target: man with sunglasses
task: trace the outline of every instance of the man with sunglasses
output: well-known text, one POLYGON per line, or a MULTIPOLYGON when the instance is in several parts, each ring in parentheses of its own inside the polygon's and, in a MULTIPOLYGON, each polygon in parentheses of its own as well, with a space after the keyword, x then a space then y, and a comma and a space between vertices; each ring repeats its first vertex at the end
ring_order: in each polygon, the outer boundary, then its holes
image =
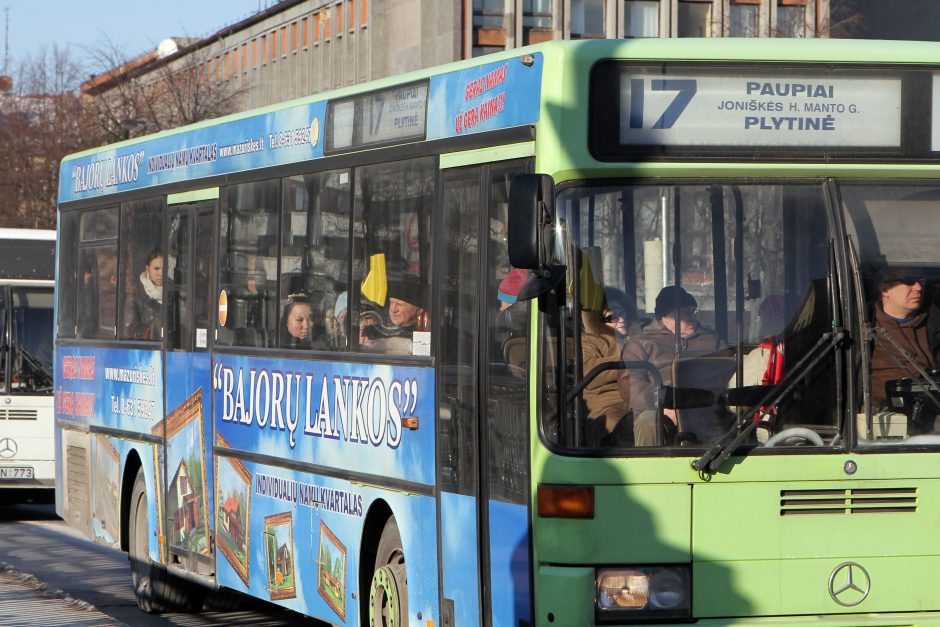
POLYGON ((929 343, 927 323, 928 314, 924 307, 926 277, 882 264, 877 271, 876 289, 878 297, 874 305, 874 326, 883 330, 894 342, 884 337, 876 336, 871 357, 872 408, 887 408, 886 381, 917 376, 917 370, 908 360, 913 360, 921 369, 930 370, 936 367, 935 357, 929 343), (895 344, 901 347, 906 355, 901 354, 895 344))

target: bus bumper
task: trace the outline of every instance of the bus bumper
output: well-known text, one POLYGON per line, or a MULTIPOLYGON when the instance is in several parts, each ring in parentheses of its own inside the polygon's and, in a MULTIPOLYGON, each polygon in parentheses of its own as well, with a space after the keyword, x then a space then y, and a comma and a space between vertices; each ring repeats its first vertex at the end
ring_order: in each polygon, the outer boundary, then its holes
MULTIPOLYGON (((595 569, 591 567, 574 567, 540 566, 535 581, 535 624, 550 627, 595 625, 595 569)), ((807 627, 811 625, 827 627, 911 627, 931 625, 940 627, 940 612, 856 613, 747 617, 695 618, 693 609, 692 621, 699 626, 716 627, 720 626, 807 627)), ((606 622, 602 625, 635 625, 646 624, 641 622, 606 622)), ((649 624, 664 625, 660 620, 649 624)), ((676 625, 690 625, 687 620, 676 625)))

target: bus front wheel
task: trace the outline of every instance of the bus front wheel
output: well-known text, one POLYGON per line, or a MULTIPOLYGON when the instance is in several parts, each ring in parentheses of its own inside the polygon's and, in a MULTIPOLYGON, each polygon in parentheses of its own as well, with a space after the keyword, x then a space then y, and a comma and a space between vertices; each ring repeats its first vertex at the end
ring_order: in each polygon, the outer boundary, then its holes
POLYGON ((139 470, 132 491, 129 515, 129 540, 128 555, 130 563, 132 582, 137 603, 141 610, 148 613, 157 613, 184 608, 186 604, 186 596, 182 586, 176 585, 164 567, 151 561, 149 554, 149 542, 148 501, 143 471, 139 470))
POLYGON ((373 574, 370 587, 369 612, 370 625, 374 627, 397 627, 406 625, 408 620, 407 603, 407 582, 404 553, 397 524, 393 516, 385 525, 378 546, 373 574))

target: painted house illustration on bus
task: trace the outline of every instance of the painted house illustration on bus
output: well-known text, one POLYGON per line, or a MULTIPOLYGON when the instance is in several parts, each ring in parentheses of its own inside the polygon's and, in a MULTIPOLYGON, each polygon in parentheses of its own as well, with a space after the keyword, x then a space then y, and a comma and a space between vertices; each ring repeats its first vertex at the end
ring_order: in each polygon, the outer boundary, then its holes
POLYGON ((199 495, 193 489, 188 470, 185 460, 181 460, 170 486, 167 498, 170 522, 174 533, 181 540, 193 532, 202 523, 201 508, 199 502, 199 495))
POLYGON ((241 506, 238 500, 233 497, 229 497, 224 503, 220 511, 219 521, 223 529, 229 536, 235 544, 240 546, 244 544, 243 530, 240 522, 241 512, 241 506))
POLYGON ((291 574, 292 567, 291 550, 287 544, 283 544, 277 549, 275 561, 277 572, 277 583, 282 584, 285 579, 291 574))

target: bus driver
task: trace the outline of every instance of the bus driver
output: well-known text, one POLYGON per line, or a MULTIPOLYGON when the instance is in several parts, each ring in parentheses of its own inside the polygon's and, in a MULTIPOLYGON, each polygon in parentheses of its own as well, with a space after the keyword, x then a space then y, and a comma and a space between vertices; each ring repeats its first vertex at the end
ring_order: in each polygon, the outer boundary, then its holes
MULTIPOLYGON (((918 375, 910 359, 922 369, 929 370, 936 368, 936 346, 930 346, 927 327, 928 313, 924 308, 926 278, 903 269, 890 267, 883 263, 876 266, 875 273, 877 298, 874 304, 873 322, 875 327, 883 331, 876 336, 871 355, 871 381, 872 409, 887 409, 886 386, 887 381, 918 375), (906 353, 907 357, 899 352, 898 346, 906 353), (881 337, 882 333, 889 337, 881 337)), ((932 424, 926 432, 933 432, 932 424)))

